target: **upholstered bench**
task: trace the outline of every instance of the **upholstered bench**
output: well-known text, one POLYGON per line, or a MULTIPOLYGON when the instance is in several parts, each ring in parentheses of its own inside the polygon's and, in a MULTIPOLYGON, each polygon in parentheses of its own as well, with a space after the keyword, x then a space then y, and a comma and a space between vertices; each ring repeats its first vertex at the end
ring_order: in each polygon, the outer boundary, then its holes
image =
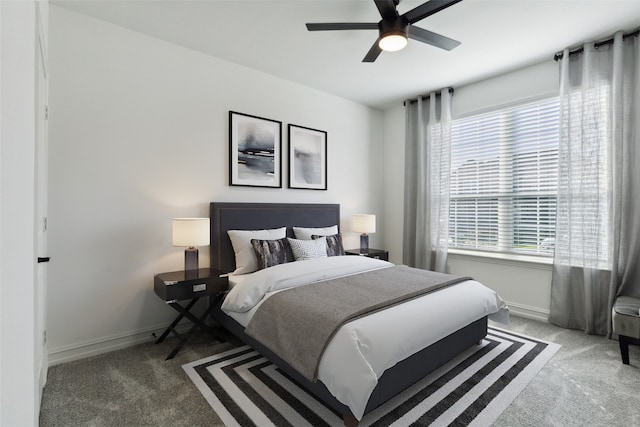
POLYGON ((616 299, 612 312, 613 333, 618 334, 620 350, 623 364, 629 364, 629 352, 628 348, 629 344, 635 344, 640 345, 640 299, 625 296, 621 296, 616 299))

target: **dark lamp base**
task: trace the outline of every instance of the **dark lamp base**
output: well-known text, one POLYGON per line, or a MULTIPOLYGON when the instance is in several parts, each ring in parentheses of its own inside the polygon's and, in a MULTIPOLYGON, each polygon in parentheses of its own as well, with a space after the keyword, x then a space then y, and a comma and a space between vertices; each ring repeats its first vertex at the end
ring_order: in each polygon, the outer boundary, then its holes
POLYGON ((369 236, 366 234, 361 234, 360 239, 360 253, 363 254, 367 254, 369 250, 369 236))
POLYGON ((198 253, 198 249, 194 247, 190 247, 185 250, 185 271, 193 270, 197 270, 199 267, 198 253))

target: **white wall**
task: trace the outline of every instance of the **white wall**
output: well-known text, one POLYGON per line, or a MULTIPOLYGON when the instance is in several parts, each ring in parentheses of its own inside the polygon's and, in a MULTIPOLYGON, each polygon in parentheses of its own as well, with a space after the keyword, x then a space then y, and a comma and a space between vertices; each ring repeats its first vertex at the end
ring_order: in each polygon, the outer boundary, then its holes
POLYGON ((550 58, 550 60, 482 81, 455 89, 452 104, 452 114, 454 118, 512 103, 533 98, 558 95, 559 91, 559 79, 558 64, 550 58))
MULTIPOLYGON (((315 202, 341 204, 345 246, 358 247, 358 235, 351 232, 350 216, 355 212, 376 213, 383 222, 381 187, 382 112, 221 60, 204 55, 54 6, 50 16, 50 157, 49 242, 51 257, 48 297, 48 339, 51 363, 69 360, 149 339, 151 332, 161 330, 174 318, 174 311, 164 305, 152 290, 153 274, 183 268, 183 249, 171 247, 171 217, 208 216, 209 201, 315 202), (328 191, 228 187, 228 110, 283 121, 283 150, 286 154, 286 125, 290 123, 328 131, 328 191)), ((208 265, 208 248, 200 249, 200 265, 208 265)), ((371 247, 380 246, 382 234, 371 235, 371 247)), ((286 158, 283 164, 283 183, 286 188, 286 158)))
POLYGON ((383 190, 385 198, 384 210, 385 224, 383 239, 390 256, 390 261, 397 264, 401 264, 403 247, 402 239, 403 233, 404 191, 404 162, 405 126, 404 109, 401 105, 384 113, 384 143, 383 152, 385 161, 384 176, 385 177, 383 190))
MULTIPOLYGON (((472 276, 498 292, 509 304, 512 311, 525 316, 546 320, 549 312, 550 298, 551 269, 550 265, 473 256, 449 254, 448 270, 453 274, 472 276)), ((452 104, 454 118, 522 100, 539 97, 557 95, 559 90, 557 65, 552 59, 545 62, 486 80, 455 89, 452 104)), ((393 167, 386 167, 384 189, 386 197, 385 204, 385 222, 390 225, 385 229, 385 242, 392 254, 392 261, 397 263, 402 261, 402 234, 404 171, 404 107, 400 105, 385 112, 384 122, 385 128, 385 162, 393 167)))

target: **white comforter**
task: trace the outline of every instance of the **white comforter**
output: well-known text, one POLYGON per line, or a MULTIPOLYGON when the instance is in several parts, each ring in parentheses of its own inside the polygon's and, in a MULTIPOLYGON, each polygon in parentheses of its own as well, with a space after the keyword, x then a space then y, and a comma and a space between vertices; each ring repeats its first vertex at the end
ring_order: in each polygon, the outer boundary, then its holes
MULTIPOLYGON (((318 377, 338 400, 348 406, 356 418, 361 419, 370 395, 384 371, 404 359, 443 338, 453 332, 487 315, 492 320, 506 324, 508 320, 508 307, 496 293, 476 281, 469 280, 356 320, 344 325, 336 334, 327 347, 319 366, 318 377)), ((234 285, 223 302, 222 310, 244 326, 248 324, 261 302, 275 293, 288 288, 328 279, 393 266, 388 262, 365 257, 343 256, 292 262, 272 267, 234 279, 234 285)))

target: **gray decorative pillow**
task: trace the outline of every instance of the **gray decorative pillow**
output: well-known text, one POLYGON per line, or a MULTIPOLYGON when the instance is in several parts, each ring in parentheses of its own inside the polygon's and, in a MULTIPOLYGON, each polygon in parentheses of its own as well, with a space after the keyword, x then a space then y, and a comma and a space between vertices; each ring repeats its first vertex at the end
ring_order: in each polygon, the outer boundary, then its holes
MULTIPOLYGON (((323 237, 326 237, 327 249, 327 256, 340 256, 345 255, 345 252, 342 241, 341 235, 340 233, 328 236, 323 237)), ((323 236, 316 235, 312 235, 312 239, 317 239, 323 236)))
POLYGON ((325 236, 323 236, 315 240, 303 240, 288 238, 292 251, 296 261, 300 260, 304 260, 321 257, 327 257, 327 248, 325 236))
POLYGON ((282 239, 274 240, 265 240, 251 239, 251 244, 256 254, 258 270, 284 263, 295 261, 292 250, 286 237, 282 239))

